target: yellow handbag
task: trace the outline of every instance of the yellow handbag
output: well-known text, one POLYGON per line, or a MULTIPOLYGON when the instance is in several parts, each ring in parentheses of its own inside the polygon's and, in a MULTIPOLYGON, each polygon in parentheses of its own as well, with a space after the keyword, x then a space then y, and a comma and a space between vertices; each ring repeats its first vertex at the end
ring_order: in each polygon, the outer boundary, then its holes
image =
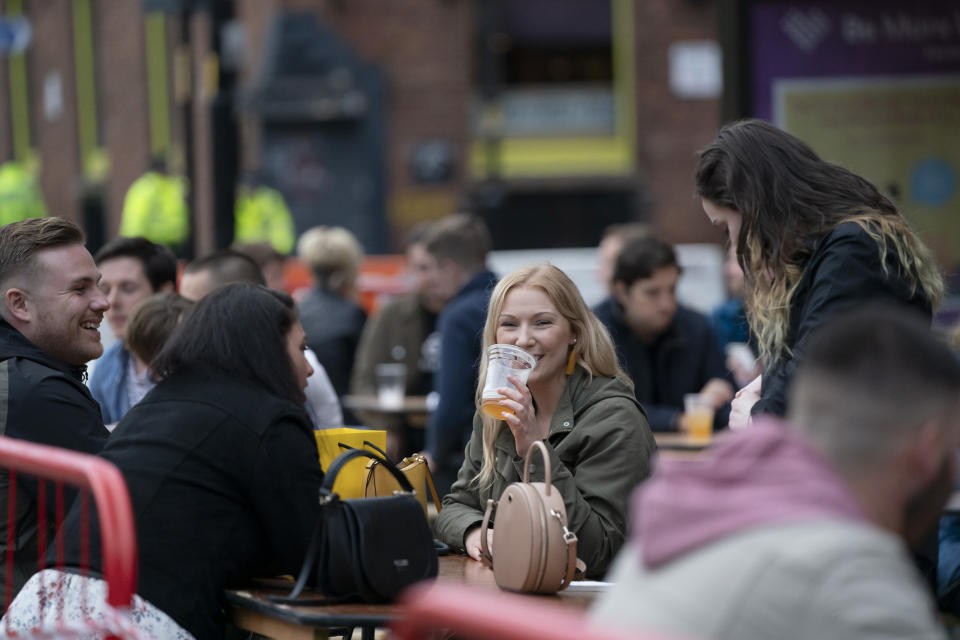
MULTIPOLYGON (((386 431, 342 427, 314 431, 321 465, 325 472, 345 448, 366 448, 372 451, 381 451, 386 444, 386 431)), ((355 459, 349 462, 338 475, 333 490, 343 498, 357 498, 364 497, 364 487, 365 473, 363 460, 355 459)))
MULTIPOLYGON (((395 465, 404 475, 413 487, 426 517, 428 516, 427 497, 427 490, 431 494, 438 513, 442 507, 428 466, 425 457, 420 454, 414 454, 403 459, 400 463, 395 465)), ((369 460, 366 465, 363 476, 363 497, 392 496, 394 492, 401 491, 400 485, 391 473, 378 460, 369 460)), ((386 453, 371 443, 367 442, 363 443, 377 450, 386 460, 390 460, 386 453)))

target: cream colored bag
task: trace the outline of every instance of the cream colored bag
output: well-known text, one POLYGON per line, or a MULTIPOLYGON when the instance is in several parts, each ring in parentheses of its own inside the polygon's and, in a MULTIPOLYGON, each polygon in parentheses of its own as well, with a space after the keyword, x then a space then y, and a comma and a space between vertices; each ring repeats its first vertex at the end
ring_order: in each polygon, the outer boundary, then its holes
POLYGON ((577 536, 567 528, 567 519, 562 496, 551 484, 551 468, 546 445, 536 440, 527 452, 524 461, 523 481, 510 484, 497 502, 488 500, 481 528, 481 547, 485 563, 493 568, 496 584, 504 590, 549 594, 565 589, 570 583, 577 568, 577 536), (535 448, 541 451, 545 472, 545 482, 529 482, 529 471, 532 454, 535 448), (496 512, 494 534, 495 558, 491 556, 486 538, 494 508, 496 512))

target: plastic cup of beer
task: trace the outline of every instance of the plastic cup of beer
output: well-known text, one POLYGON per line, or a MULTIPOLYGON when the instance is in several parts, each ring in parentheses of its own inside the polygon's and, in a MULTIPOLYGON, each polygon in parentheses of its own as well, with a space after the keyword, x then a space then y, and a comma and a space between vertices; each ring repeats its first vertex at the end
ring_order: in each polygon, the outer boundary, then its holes
POLYGON ((502 412, 513 413, 512 409, 500 405, 499 401, 504 397, 497 392, 498 387, 516 387, 506 378, 512 374, 525 384, 536 363, 534 356, 516 346, 504 344, 492 344, 487 351, 487 366, 485 383, 481 396, 481 410, 487 415, 495 419, 502 419, 502 412))
POLYGON ((690 440, 698 442, 709 442, 711 437, 715 411, 713 405, 702 394, 684 394, 684 416, 687 427, 687 432, 690 440))
POLYGON ((406 375, 406 366, 402 363, 384 363, 375 365, 378 393, 378 402, 383 409, 399 409, 403 407, 405 393, 406 375))

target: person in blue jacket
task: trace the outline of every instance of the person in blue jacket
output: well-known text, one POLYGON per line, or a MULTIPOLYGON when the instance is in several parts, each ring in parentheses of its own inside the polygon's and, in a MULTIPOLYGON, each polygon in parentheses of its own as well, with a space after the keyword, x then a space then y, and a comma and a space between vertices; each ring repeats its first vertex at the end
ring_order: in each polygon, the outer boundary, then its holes
POLYGON ((141 237, 119 237, 107 243, 93 256, 101 274, 100 287, 110 303, 110 308, 104 316, 117 340, 97 361, 90 378, 90 391, 100 405, 104 422, 109 425, 116 424, 152 385, 146 365, 136 362, 125 345, 126 327, 135 306, 155 294, 175 291, 177 274, 176 260, 169 249, 141 237))
POLYGON ((481 356, 481 340, 490 293, 496 284, 497 276, 486 267, 486 258, 491 246, 490 234, 484 222, 474 215, 456 214, 439 221, 427 234, 424 243, 426 250, 436 261, 438 268, 429 276, 434 280, 428 285, 450 294, 450 300, 438 318, 437 329, 440 336, 440 356, 434 384, 439 400, 436 410, 431 414, 426 431, 426 442, 437 489, 442 496, 450 489, 463 462, 465 446, 470 437, 475 409, 474 395, 481 356))

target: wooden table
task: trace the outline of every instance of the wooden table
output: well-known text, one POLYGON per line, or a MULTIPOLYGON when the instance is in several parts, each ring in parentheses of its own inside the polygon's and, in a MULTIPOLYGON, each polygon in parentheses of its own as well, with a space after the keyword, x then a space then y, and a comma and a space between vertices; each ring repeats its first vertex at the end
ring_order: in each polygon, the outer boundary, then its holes
POLYGON ((675 451, 686 451, 697 452, 702 451, 709 447, 711 441, 697 440, 684 433, 670 432, 654 432, 654 438, 660 450, 675 451))
POLYGON ((345 395, 341 400, 344 407, 356 412, 362 412, 392 417, 403 417, 409 426, 422 428, 426 426, 428 414, 426 396, 405 396, 403 404, 398 407, 383 406, 376 395, 345 395))
MULTIPOLYGON (((397 605, 351 604, 313 605, 300 606, 275 604, 269 600, 269 595, 285 595, 293 584, 271 580, 261 581, 247 589, 226 590, 223 597, 228 607, 228 612, 236 626, 267 636, 280 639, 303 639, 326 638, 330 628, 362 627, 364 639, 373 639, 374 628, 387 626, 400 613, 397 605)), ((461 555, 439 557, 439 570, 435 588, 442 589, 444 583, 461 584, 498 591, 492 572, 480 563, 461 555)), ((570 590, 551 596, 528 595, 523 597, 537 598, 579 609, 586 609, 598 595, 598 591, 570 590)), ((301 599, 316 599, 319 595, 307 592, 301 599)))

